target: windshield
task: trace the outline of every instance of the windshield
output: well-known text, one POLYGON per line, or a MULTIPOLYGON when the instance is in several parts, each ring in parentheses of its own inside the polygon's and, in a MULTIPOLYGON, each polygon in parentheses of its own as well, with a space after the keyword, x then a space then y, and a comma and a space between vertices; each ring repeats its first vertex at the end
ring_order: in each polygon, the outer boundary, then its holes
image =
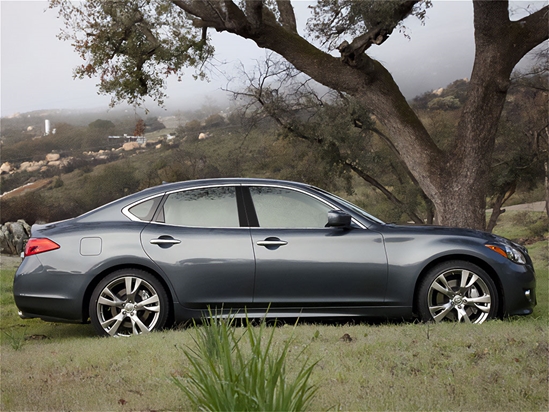
POLYGON ((383 221, 369 214, 359 207, 348 201, 340 197, 323 190, 315 187, 311 187, 315 190, 319 191, 325 196, 342 204, 347 208, 351 210, 355 213, 372 221, 379 224, 386 224, 383 221))

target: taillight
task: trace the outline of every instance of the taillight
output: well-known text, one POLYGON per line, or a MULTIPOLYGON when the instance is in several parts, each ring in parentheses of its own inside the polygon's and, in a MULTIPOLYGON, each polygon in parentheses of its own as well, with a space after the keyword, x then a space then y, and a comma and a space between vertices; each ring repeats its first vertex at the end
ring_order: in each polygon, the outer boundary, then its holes
POLYGON ((51 240, 47 238, 30 238, 26 245, 25 252, 25 256, 29 256, 61 248, 58 244, 51 240))

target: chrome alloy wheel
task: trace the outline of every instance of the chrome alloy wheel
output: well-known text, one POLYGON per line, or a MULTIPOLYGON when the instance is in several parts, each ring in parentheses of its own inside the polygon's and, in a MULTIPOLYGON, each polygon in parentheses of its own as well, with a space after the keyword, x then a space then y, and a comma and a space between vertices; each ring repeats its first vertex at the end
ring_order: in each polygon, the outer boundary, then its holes
POLYGON ((451 269, 440 274, 430 285, 427 296, 428 308, 433 319, 437 322, 444 320, 458 321, 463 322, 480 324, 489 318, 492 304, 492 298, 489 287, 486 283, 480 276, 469 270, 463 269, 451 269))
POLYGON ((96 306, 97 320, 105 332, 112 336, 127 336, 149 332, 154 329, 159 319, 161 311, 161 301, 155 288, 148 282, 136 276, 124 276, 113 280, 102 289, 97 300, 96 306))

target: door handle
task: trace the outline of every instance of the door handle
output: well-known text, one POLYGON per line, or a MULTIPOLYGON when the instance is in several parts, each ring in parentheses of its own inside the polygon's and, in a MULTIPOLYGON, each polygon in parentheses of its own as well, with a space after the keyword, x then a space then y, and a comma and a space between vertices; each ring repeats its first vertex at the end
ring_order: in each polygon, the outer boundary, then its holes
POLYGON ((157 238, 159 239, 154 239, 150 240, 150 243, 156 245, 168 245, 179 244, 182 242, 181 241, 176 239, 170 238, 157 238))
POLYGON ((287 243, 289 242, 278 239, 269 239, 269 238, 262 241, 258 241, 257 244, 259 246, 267 246, 265 247, 272 246, 283 246, 289 244, 287 243))

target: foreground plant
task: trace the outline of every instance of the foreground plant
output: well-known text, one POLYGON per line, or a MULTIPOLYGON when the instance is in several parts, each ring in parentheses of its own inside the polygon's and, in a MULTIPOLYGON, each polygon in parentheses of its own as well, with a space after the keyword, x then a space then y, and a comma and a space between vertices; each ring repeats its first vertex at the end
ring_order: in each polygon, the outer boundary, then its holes
MULTIPOLYGON (((191 365, 186 378, 173 378, 174 382, 185 394, 197 409, 208 411, 299 411, 307 409, 317 389, 309 380, 315 364, 306 359, 302 360, 299 368, 292 367, 292 373, 289 377, 286 369, 292 339, 287 339, 280 349, 276 349, 274 343, 275 327, 268 328, 264 320, 257 328, 253 326, 246 317, 244 329, 236 327, 234 315, 224 319, 216 319, 211 313, 209 318, 204 321, 202 326, 195 326, 193 331, 194 349, 184 349, 184 353, 191 365)), ((303 358, 303 350, 290 360, 296 362, 303 358)))

